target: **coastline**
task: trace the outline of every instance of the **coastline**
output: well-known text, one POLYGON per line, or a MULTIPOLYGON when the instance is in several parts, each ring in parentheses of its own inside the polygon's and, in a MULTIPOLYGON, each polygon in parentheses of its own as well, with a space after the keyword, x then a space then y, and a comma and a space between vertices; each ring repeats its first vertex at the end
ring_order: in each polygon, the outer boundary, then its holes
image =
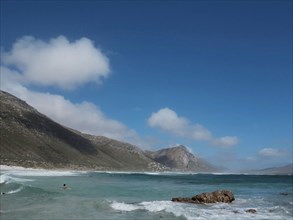
POLYGON ((62 175, 75 175, 84 173, 88 173, 92 172, 97 173, 122 174, 135 174, 158 175, 232 175, 261 176, 292 176, 292 174, 273 174, 253 173, 247 173, 235 172, 225 173, 221 172, 217 173, 192 172, 185 172, 171 171, 159 172, 153 171, 155 172, 149 171, 132 171, 110 170, 102 170, 84 169, 78 168, 80 169, 68 168, 50 168, 36 167, 38 168, 33 167, 33 168, 19 166, 1 165, 0 163, 0 172, 4 171, 5 172, 11 172, 15 173, 20 172, 23 174, 28 174, 39 173, 39 176, 42 172, 44 176, 49 175, 62 175))
POLYGON ((167 171, 163 172, 141 171, 130 171, 110 170, 102 170, 84 169, 80 169, 60 168, 44 168, 40 167, 36 168, 31 168, 19 166, 1 165, 0 166, 0 171, 31 171, 48 172, 52 171, 61 172, 74 172, 78 173, 93 172, 97 173, 122 174, 139 174, 160 175, 195 175, 199 174, 216 175, 242 175, 239 173, 213 173, 193 172, 189 172, 167 171))
POLYGON ((10 172, 17 173, 15 172, 20 172, 24 174, 27 173, 42 173, 45 175, 49 173, 64 174, 69 173, 74 174, 72 173, 78 174, 91 172, 98 173, 119 174, 136 174, 157 175, 196 175, 200 174, 207 175, 240 175, 236 173, 211 173, 189 172, 181 172, 175 171, 173 172, 169 171, 163 172, 141 171, 130 171, 108 170, 103 170, 81 169, 59 168, 48 168, 46 169, 41 167, 35 168, 30 168, 26 167, 18 166, 0 165, 0 171, 10 172))

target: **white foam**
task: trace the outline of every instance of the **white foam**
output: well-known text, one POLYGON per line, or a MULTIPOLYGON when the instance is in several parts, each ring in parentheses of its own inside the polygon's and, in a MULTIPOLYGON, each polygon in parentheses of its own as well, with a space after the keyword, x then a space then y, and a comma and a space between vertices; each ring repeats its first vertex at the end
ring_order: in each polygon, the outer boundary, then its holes
POLYGON ((189 217, 191 216, 186 215, 186 211, 184 205, 178 203, 174 203, 170 201, 146 201, 141 203, 133 204, 129 204, 122 202, 113 202, 111 205, 112 208, 116 210, 123 211, 125 211, 146 210, 150 212, 156 212, 165 211, 171 213, 172 213, 177 217, 182 216, 189 217))
POLYGON ((0 165, 0 167, 1 173, 10 174, 16 176, 77 176, 88 172, 85 171, 80 171, 62 170, 54 170, 38 169, 28 168, 13 166, 0 165))
POLYGON ((20 178, 14 177, 6 173, 6 174, 1 175, 0 177, 0 181, 1 185, 3 183, 20 182, 24 182, 33 181, 32 179, 22 178, 20 178))
POLYGON ((13 171, 9 172, 10 174, 18 176, 77 176, 81 174, 80 172, 70 171, 62 171, 44 170, 25 170, 23 171, 13 171))
POLYGON ((1 175, 0 178, 0 184, 4 183, 8 181, 8 177, 5 175, 1 175))
POLYGON ((240 220, 257 219, 286 219, 286 217, 281 214, 277 212, 272 212, 270 207, 264 208, 260 208, 250 207, 257 210, 257 213, 247 213, 246 211, 249 207, 242 207, 236 206, 232 204, 220 203, 204 205, 196 205, 192 204, 176 203, 169 201, 144 201, 144 202, 133 204, 129 204, 122 202, 113 202, 110 206, 116 210, 129 212, 137 210, 145 210, 151 212, 159 212, 164 211, 168 213, 172 213, 174 216, 178 217, 182 216, 189 220, 202 219, 206 219, 217 220, 222 219, 233 220, 242 219, 240 220))
POLYGON ((113 202, 111 205, 112 208, 116 210, 123 211, 133 211, 138 209, 140 208, 136 205, 131 204, 127 204, 123 202, 119 203, 121 202, 113 202))
POLYGON ((13 194, 19 192, 24 188, 22 187, 19 188, 15 190, 12 190, 5 193, 7 194, 13 194))
POLYGON ((7 183, 16 182, 21 183, 29 181, 35 181, 32 179, 26 177, 47 176, 78 176, 88 172, 82 171, 71 171, 55 170, 35 169, 19 167, 14 167, 1 165, 1 167, 0 184, 7 183), (22 178, 25 177, 27 178, 22 178))
POLYGON ((115 174, 124 174, 128 175, 127 174, 131 175, 136 174, 151 175, 161 175, 164 173, 154 172, 139 172, 123 171, 93 171, 96 173, 100 173, 115 174))

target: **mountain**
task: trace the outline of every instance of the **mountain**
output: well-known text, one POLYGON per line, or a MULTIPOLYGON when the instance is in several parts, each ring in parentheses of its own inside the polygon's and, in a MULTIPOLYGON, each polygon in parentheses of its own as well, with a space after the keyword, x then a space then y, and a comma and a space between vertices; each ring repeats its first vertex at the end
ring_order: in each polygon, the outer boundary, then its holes
POLYGON ((201 172, 220 172, 219 168, 216 167, 210 164, 206 161, 198 157, 197 157, 188 151, 188 149, 184 146, 181 145, 176 147, 163 149, 155 152, 148 152, 149 156, 155 161, 173 169, 174 170, 184 171, 201 172))
POLYGON ((39 112, 25 102, 6 92, 0 91, 0 104, 1 152, 0 164, 28 167, 55 168, 78 169, 109 170, 140 171, 182 171, 213 172, 217 169, 203 160, 194 156, 183 146, 161 150, 154 152, 146 152, 133 145, 101 136, 95 136, 79 132, 59 124, 39 112))
POLYGON ((293 175, 293 164, 287 164, 289 165, 278 167, 273 167, 264 169, 256 170, 249 171, 248 173, 256 174, 267 175, 293 175))
POLYGON ((0 113, 1 131, 1 164, 16 165, 27 167, 62 168, 83 169, 82 168, 104 170, 140 170, 147 169, 149 164, 153 162, 150 158, 145 156, 142 150, 132 145, 120 142, 104 137, 94 137, 89 135, 85 135, 60 125, 36 110, 23 101, 5 92, 1 91, 0 95, 1 105, 0 113))

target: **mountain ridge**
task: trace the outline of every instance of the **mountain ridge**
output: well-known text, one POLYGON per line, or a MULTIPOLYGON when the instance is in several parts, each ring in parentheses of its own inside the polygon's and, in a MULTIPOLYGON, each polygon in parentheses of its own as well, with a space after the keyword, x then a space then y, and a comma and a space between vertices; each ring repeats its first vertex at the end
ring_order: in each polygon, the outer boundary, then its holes
POLYGON ((285 165, 284 166, 272 167, 262 169, 252 170, 246 171, 246 173, 250 174, 267 175, 293 175, 293 163, 285 165))
MULTIPOLYGON (((201 158, 191 153, 185 146, 181 145, 170 148, 166 148, 155 151, 145 151, 134 145, 105 137, 86 134, 64 126, 54 121, 45 115, 42 114, 22 100, 6 92, 0 90, 0 125, 1 131, 0 135, 1 147, 0 164, 35 168, 58 169, 100 170, 111 171, 166 171, 207 173, 222 172, 224 169, 215 166, 201 158)), ((280 170, 273 168, 250 172, 250 173, 271 174, 287 174, 288 169, 292 171, 292 164, 280 170)))
MULTIPOLYGON (((156 160, 151 156, 157 154, 156 151, 152 152, 147 152, 134 145, 105 137, 86 134, 64 126, 52 120, 47 116, 42 114, 22 100, 4 91, 0 91, 0 95, 1 107, 0 111, 1 139, 1 165, 11 165, 28 167, 81 169, 106 170, 147 171, 187 171, 202 172, 206 171, 199 166, 195 166, 191 169, 185 169, 179 164, 186 163, 179 160, 185 159, 179 155, 186 155, 190 154, 186 148, 181 146, 181 151, 178 156, 174 153, 174 165, 170 167, 163 161, 156 160)), ((193 159, 196 157, 191 154, 187 159, 193 159)), ((172 151, 177 151, 175 147, 172 151)))

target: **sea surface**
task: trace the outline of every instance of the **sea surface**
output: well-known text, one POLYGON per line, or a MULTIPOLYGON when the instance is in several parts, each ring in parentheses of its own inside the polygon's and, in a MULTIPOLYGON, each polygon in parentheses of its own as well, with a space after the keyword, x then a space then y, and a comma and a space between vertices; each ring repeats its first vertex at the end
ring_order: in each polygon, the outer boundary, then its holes
POLYGON ((1 170, 1 177, 0 190, 6 194, 1 195, 1 206, 0 219, 40 219, 44 220, 61 219, 112 219, 116 220, 149 219, 189 219, 229 219, 233 220, 240 219, 254 219, 289 220, 293 218, 292 183, 292 176, 280 176, 221 174, 193 174, 171 173, 136 173, 55 171, 35 170, 1 170), (171 202, 172 197, 191 197, 197 194, 214 191, 221 189, 232 190, 236 200, 230 204, 219 203, 204 205, 185 204, 171 202), (255 209, 256 213, 246 213, 246 209, 255 209), (67 184, 68 188, 64 191, 63 184, 67 184))

